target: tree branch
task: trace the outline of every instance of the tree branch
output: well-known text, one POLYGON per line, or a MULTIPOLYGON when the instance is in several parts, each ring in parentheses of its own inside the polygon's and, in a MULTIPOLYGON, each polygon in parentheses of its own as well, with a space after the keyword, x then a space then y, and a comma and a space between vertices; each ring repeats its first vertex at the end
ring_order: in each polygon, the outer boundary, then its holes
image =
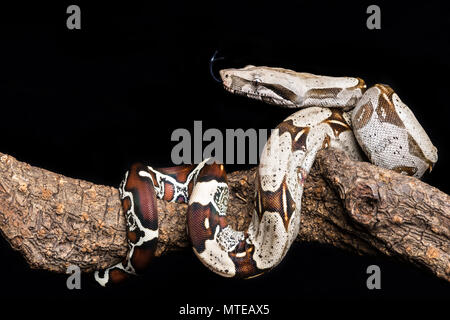
MULTIPOLYGON (((352 161, 340 151, 328 149, 320 151, 310 175, 306 181, 302 204, 302 221, 298 241, 316 242, 350 250, 359 254, 384 254, 397 257, 429 270, 437 276, 450 281, 449 239, 450 235, 450 200, 448 195, 414 178, 409 177, 365 163, 352 161)), ((109 266, 123 259, 126 253, 125 221, 121 208, 117 189, 67 177, 17 161, 11 156, 0 154, 0 230, 13 248, 21 252, 31 267, 64 273, 68 265, 75 264, 87 272, 109 266)), ((186 236, 186 205, 168 203, 158 200, 160 234, 157 257, 169 251, 190 247, 186 236)), ((251 218, 247 213, 252 212, 256 169, 231 173, 228 177, 230 187, 229 216, 234 227, 243 230, 248 224, 251 218)))

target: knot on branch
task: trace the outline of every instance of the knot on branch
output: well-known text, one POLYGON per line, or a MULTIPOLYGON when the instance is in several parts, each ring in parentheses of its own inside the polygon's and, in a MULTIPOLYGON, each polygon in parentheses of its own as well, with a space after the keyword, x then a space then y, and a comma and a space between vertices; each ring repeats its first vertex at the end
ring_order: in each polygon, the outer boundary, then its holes
POLYGON ((355 187, 349 190, 345 196, 344 200, 345 202, 345 206, 351 218, 358 223, 370 228, 374 227, 374 226, 377 221, 377 214, 379 206, 380 200, 378 192, 376 187, 369 184, 360 183, 356 183, 355 187))

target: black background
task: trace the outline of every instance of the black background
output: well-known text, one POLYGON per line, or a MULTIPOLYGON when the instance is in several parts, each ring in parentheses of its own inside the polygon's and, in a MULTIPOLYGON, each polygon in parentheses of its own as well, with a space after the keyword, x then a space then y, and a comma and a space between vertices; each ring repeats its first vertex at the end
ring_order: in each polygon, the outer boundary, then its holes
MULTIPOLYGON (((92 3, 78 1, 52 5, 21 3, 14 7, 0 5, 0 54, 1 134, 0 151, 37 166, 70 176, 116 187, 131 163, 139 160, 157 166, 171 166, 170 153, 175 143, 170 141, 172 130, 185 127, 193 133, 193 120, 203 120, 203 128, 273 128, 292 112, 229 94, 209 76, 208 61, 216 49, 226 59, 217 63, 215 70, 227 67, 242 67, 248 64, 276 66, 324 75, 361 77, 370 85, 377 83, 388 83, 412 109, 439 151, 439 160, 432 173, 425 176, 425 181, 448 193, 449 161, 447 134, 449 114, 448 89, 450 42, 449 14, 441 3, 428 1, 420 4, 392 4, 377 2, 381 9, 382 30, 366 29, 366 8, 371 2, 348 3, 315 1, 238 3, 226 1, 203 4, 170 1, 164 4, 92 3), (66 25, 66 8, 70 3, 81 6, 81 30, 67 30, 66 25)), ((311 244, 295 244, 282 264, 264 277, 246 281, 224 279, 206 270, 189 250, 158 259, 147 274, 118 288, 100 289, 88 274, 82 277, 82 290, 69 291, 65 286, 66 276, 29 269, 23 258, 2 239, 0 255, 1 295, 18 298, 57 298, 69 301, 86 298, 123 301, 136 297, 144 300, 146 307, 166 312, 167 318, 173 318, 182 304, 269 303, 274 316, 306 307, 305 300, 355 299, 372 301, 396 299, 450 299, 449 285, 425 271, 385 257, 360 257, 337 249, 311 244), (382 272, 382 290, 369 291, 366 287, 366 267, 371 264, 380 265, 382 272)), ((250 166, 227 166, 228 172, 250 166)))

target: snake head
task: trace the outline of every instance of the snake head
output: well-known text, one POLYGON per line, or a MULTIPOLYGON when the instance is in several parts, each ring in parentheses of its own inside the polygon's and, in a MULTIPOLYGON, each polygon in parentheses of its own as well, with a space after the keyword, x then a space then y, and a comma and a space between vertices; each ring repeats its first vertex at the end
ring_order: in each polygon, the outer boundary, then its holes
POLYGON ((219 72, 225 89, 234 94, 243 95, 253 99, 257 99, 275 105, 292 108, 297 108, 313 106, 334 107, 341 107, 345 109, 353 108, 366 88, 364 81, 358 78, 344 77, 337 77, 319 76, 308 73, 301 73, 286 69, 261 66, 261 67, 250 65, 240 69, 224 69, 219 72))
POLYGON ((301 103, 301 93, 297 84, 298 81, 294 74, 287 72, 288 70, 278 68, 258 67, 249 65, 240 69, 226 69, 220 70, 220 74, 225 89, 234 94, 243 95, 253 99, 260 100, 272 104, 287 107, 299 107, 301 103))

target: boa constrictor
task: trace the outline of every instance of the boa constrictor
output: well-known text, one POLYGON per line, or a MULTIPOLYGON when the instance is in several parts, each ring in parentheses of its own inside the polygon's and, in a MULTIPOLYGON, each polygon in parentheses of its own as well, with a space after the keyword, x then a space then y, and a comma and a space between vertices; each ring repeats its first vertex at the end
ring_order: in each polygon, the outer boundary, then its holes
POLYGON ((188 165, 156 170, 141 164, 133 165, 121 185, 120 192, 127 223, 129 250, 126 260, 95 274, 95 278, 103 285, 118 282, 132 274, 143 272, 154 254, 158 234, 156 197, 169 201, 188 203, 187 221, 188 231, 195 253, 208 268, 222 276, 248 278, 257 276, 274 267, 282 260, 298 233, 300 222, 301 201, 303 186, 318 151, 323 148, 333 147, 346 151, 354 160, 363 160, 359 145, 373 164, 402 173, 420 177, 437 162, 437 151, 413 114, 389 86, 377 84, 367 90, 364 81, 360 78, 319 76, 278 68, 248 66, 241 69, 225 69, 220 72, 224 87, 227 91, 284 107, 303 108, 286 119, 273 131, 262 153, 258 170, 255 210, 247 231, 236 231, 228 224, 226 215, 228 196, 228 188, 223 165, 204 161, 198 165, 188 165))

